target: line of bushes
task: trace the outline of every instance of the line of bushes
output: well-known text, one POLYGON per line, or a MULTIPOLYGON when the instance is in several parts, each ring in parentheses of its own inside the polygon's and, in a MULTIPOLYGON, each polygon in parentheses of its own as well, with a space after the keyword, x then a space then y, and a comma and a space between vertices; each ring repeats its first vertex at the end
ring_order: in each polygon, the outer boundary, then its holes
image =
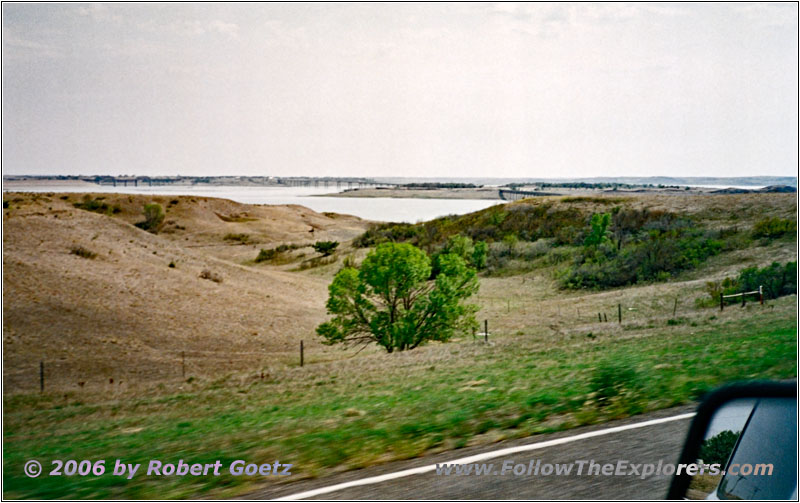
MULTIPOLYGON (((461 235, 475 242, 487 242, 486 270, 488 274, 498 275, 517 274, 537 267, 564 263, 557 275, 562 287, 570 289, 619 287, 647 281, 663 281, 678 273, 697 267, 709 258, 722 252, 750 246, 753 238, 773 239, 797 229, 794 221, 776 218, 767 219, 757 224, 752 232, 735 227, 712 229, 705 228, 693 217, 662 210, 626 208, 623 200, 615 200, 618 204, 605 213, 592 213, 591 207, 550 202, 497 206, 462 216, 447 216, 419 224, 387 223, 373 225, 353 242, 357 247, 370 247, 386 241, 411 243, 432 255, 442 250, 453 237, 461 235)), ((560 203, 594 202, 589 200, 565 198, 560 203)))
POLYGON ((797 261, 790 261, 783 265, 777 262, 763 268, 751 267, 743 269, 736 278, 726 278, 720 281, 706 283, 706 290, 712 300, 703 304, 714 305, 719 301, 720 295, 730 295, 738 293, 758 290, 762 286, 765 299, 774 299, 782 296, 797 294, 797 261))
POLYGON ((86 194, 81 201, 72 204, 76 208, 94 212, 107 214, 109 215, 121 212, 121 208, 118 204, 110 205, 104 201, 104 197, 101 196, 93 199, 89 194, 86 194))
POLYGON ((797 229, 796 222, 792 220, 774 217, 761 220, 754 225, 753 232, 753 236, 757 238, 766 238, 770 239, 779 238, 787 234, 795 233, 797 229))

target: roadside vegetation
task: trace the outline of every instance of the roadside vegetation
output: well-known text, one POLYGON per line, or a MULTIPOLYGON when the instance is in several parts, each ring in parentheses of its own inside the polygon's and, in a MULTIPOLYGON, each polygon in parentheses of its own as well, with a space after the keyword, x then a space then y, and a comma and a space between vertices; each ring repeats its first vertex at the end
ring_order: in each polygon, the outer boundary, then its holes
POLYGON ((132 498, 229 497, 242 494, 264 482, 262 477, 181 477, 158 479, 138 476, 131 480, 114 476, 29 479, 20 470, 27 459, 122 459, 130 463, 146 463, 150 458, 174 463, 180 458, 200 463, 244 459, 259 463, 277 460, 295 464, 293 480, 466 446, 570 428, 686 403, 726 381, 755 377, 778 379, 795 377, 796 324, 792 315, 795 300, 781 300, 775 310, 753 310, 748 317, 727 321, 705 318, 699 324, 670 327, 668 335, 661 331, 580 340, 573 337, 505 336, 488 345, 468 339, 453 344, 429 346, 409 353, 407 358, 349 360, 340 364, 322 364, 276 373, 266 380, 244 376, 228 376, 212 380, 190 378, 179 385, 134 396, 94 396, 74 392, 5 396, 4 482, 6 498, 132 498))

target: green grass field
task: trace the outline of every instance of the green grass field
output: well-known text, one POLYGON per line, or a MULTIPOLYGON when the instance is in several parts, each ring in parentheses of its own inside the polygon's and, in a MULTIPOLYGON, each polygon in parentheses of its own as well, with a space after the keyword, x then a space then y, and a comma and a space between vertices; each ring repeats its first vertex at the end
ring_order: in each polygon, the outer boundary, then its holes
POLYGON ((735 380, 792 378, 797 375, 796 296, 788 296, 763 307, 732 308, 723 314, 714 309, 693 310, 691 317, 667 323, 664 319, 585 335, 522 330, 498 335, 489 346, 471 338, 447 344, 433 344, 412 352, 390 355, 366 351, 354 359, 313 363, 305 367, 287 366, 285 371, 262 380, 251 375, 224 376, 216 381, 203 380, 166 384, 137 394, 107 395, 98 392, 29 394, 4 396, 4 498, 142 498, 231 497, 254 489, 258 484, 288 482, 276 477, 233 477, 224 470, 219 477, 146 477, 144 465, 132 480, 110 475, 48 477, 51 459, 105 461, 109 473, 115 459, 146 465, 147 461, 209 463, 221 459, 223 467, 238 459, 258 463, 294 463, 292 480, 472 445, 575 427, 690 402, 715 386, 735 380), (27 478, 21 469, 28 459, 41 460, 45 472, 37 478, 27 478))

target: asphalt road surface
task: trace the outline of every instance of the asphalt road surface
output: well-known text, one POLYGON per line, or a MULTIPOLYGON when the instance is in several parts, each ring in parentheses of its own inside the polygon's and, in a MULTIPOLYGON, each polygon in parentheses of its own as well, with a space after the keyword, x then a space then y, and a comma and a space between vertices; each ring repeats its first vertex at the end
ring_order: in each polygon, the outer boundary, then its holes
POLYGON ((666 419, 691 413, 696 407, 692 405, 668 409, 607 423, 578 428, 567 431, 458 450, 339 474, 324 478, 280 484, 245 495, 245 499, 301 499, 348 500, 371 499, 392 500, 415 499, 435 500, 554 499, 664 499, 672 476, 663 474, 647 476, 587 474, 589 460, 601 465, 624 461, 629 464, 676 464, 692 418, 666 419), (491 474, 479 475, 443 475, 428 467, 460 460, 469 463, 492 464, 491 474), (527 474, 532 460, 534 465, 554 464, 573 465, 570 475, 527 474), (525 464, 526 471, 521 475, 514 475, 511 466, 525 464), (630 429, 626 427, 656 420, 664 421, 630 429), (575 461, 585 461, 582 475, 577 475, 578 465, 575 461), (505 474, 499 474, 507 461, 509 468, 505 474), (495 452, 509 449, 513 452, 495 452))

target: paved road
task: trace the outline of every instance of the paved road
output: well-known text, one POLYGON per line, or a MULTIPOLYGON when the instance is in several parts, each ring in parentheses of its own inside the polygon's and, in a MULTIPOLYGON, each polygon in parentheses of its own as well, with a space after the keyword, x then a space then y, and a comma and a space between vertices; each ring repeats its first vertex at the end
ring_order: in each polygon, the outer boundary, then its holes
MULTIPOLYGON (((348 472, 320 479, 292 482, 263 489, 245 496, 249 499, 282 499, 309 491, 373 477, 381 477, 403 471, 488 453, 502 449, 561 441, 558 445, 545 445, 534 449, 479 461, 494 466, 493 470, 500 470, 506 461, 528 466, 531 461, 542 464, 572 463, 578 460, 593 460, 598 464, 616 463, 621 459, 633 464, 646 463, 676 463, 691 421, 689 418, 564 442, 567 438, 617 427, 694 412, 694 406, 683 406, 603 424, 484 446, 462 449, 445 453, 348 472)), ((439 499, 662 499, 666 494, 672 476, 651 476, 644 479, 634 475, 611 476, 588 475, 579 475, 573 473, 567 476, 522 475, 516 476, 509 472, 504 475, 439 476, 433 471, 311 495, 306 499, 383 499, 439 499)))

